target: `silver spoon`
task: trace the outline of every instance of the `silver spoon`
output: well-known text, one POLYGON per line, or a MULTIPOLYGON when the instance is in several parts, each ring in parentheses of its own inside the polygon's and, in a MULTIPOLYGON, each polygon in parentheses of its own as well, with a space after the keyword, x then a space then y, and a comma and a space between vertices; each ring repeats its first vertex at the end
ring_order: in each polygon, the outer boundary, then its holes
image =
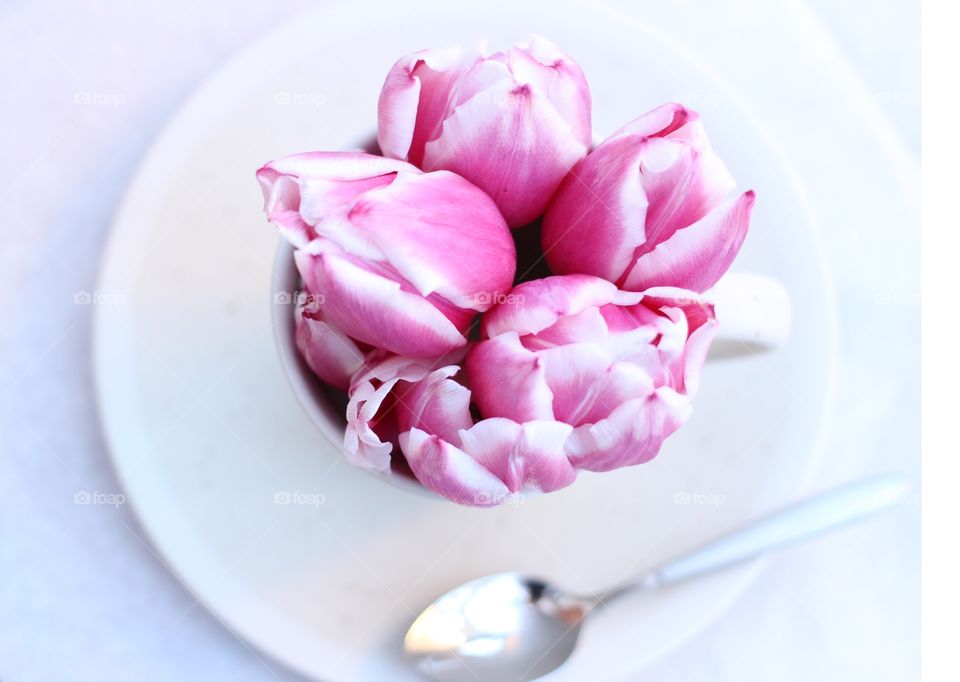
POLYGON ((628 592, 661 588, 754 558, 766 552, 837 527, 888 507, 901 499, 909 487, 903 477, 891 474, 878 476, 848 484, 787 507, 648 572, 635 581, 592 596, 572 596, 544 580, 513 572, 496 574, 470 581, 440 597, 422 612, 407 631, 403 648, 421 672, 441 682, 522 682, 544 676, 564 663, 574 651, 583 622, 589 611, 628 592))

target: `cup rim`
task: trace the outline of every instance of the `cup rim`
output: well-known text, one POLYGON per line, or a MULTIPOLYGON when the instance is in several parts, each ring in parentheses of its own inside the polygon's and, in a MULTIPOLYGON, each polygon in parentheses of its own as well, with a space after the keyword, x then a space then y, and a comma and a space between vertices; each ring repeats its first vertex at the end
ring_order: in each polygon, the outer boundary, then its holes
MULTIPOLYGON (((295 307, 298 293, 301 289, 301 279, 294 260, 295 248, 280 236, 274 260, 272 276, 271 317, 273 324, 273 334, 282 370, 298 402, 313 424, 330 444, 336 448, 339 457, 343 457, 344 415, 332 405, 323 393, 321 380, 312 372, 296 346, 295 335, 295 307)), ((356 467, 399 489, 433 499, 442 499, 414 479, 391 473, 356 467)))

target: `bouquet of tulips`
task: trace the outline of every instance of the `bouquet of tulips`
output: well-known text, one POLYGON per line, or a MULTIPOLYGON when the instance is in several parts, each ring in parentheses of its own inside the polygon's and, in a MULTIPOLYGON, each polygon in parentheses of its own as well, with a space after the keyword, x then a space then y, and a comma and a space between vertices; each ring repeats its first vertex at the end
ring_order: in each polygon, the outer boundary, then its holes
POLYGON ((590 92, 581 67, 547 40, 536 36, 528 43, 488 55, 463 49, 428 49, 401 58, 387 74, 379 99, 377 139, 380 153, 308 152, 270 162, 258 171, 268 218, 295 248, 295 261, 307 293, 295 309, 297 347, 319 380, 348 393, 344 454, 352 464, 379 471, 411 474, 425 487, 460 504, 491 507, 524 493, 553 491, 572 484, 580 469, 601 472, 649 461, 688 417, 700 370, 717 326, 712 305, 702 296, 730 266, 747 232, 754 193, 730 197, 735 181, 710 146, 697 113, 677 104, 664 104, 640 116, 597 145, 592 140, 590 92))

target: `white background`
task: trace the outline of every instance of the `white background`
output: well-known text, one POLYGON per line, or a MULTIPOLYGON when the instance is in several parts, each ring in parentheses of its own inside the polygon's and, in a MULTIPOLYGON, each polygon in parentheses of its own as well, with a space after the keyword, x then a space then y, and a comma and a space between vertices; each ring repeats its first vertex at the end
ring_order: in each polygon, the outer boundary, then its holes
MULTIPOLYGON (((74 304, 75 293, 94 291, 99 258, 113 210, 148 144, 182 99, 227 57, 310 3, 294 0, 240 5, 219 0, 157 3, 99 2, 68 4, 0 1, 0 245, 0 678, 6 682, 72 680, 295 680, 281 666, 254 653, 215 620, 172 578, 144 543, 127 508, 73 503, 77 491, 118 493, 100 435, 89 384, 89 306, 74 304)), ((919 226, 917 216, 919 9, 915 3, 838 1, 697 3, 683 0, 669 3, 617 3, 680 41, 723 75, 770 126, 801 173, 819 217, 841 305, 838 425, 821 478, 822 485, 893 467, 915 475, 918 469, 919 226)), ((638 678, 642 680, 913 680, 918 678, 918 497, 885 518, 781 555, 723 618, 638 678)))

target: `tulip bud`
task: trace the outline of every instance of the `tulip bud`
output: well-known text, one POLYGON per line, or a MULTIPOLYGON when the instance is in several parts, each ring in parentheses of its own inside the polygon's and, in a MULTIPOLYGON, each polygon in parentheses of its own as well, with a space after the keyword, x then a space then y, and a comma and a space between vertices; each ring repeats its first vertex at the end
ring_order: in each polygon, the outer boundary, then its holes
POLYGON ((449 366, 435 371, 412 386, 398 403, 399 442, 408 463, 419 481, 428 488, 456 502, 472 506, 494 506, 510 500, 516 495, 550 492, 567 486, 575 480, 576 472, 564 452, 564 445, 572 430, 569 425, 553 420, 533 420, 522 422, 504 418, 485 419, 475 423, 469 409, 471 392, 454 379, 460 368, 449 366))
POLYGON ((670 286, 703 292, 715 284, 732 263, 746 235, 754 199, 752 190, 732 200, 724 200, 735 184, 727 169, 710 147, 697 113, 673 103, 650 111, 612 135, 575 166, 559 188, 543 219, 542 241, 545 257, 552 271, 561 274, 585 273, 599 276, 626 290, 640 291, 654 287, 670 286))
POLYGON ((640 293, 620 291, 606 280, 584 275, 567 275, 522 283, 511 292, 512 303, 497 305, 484 316, 482 331, 487 338, 471 346, 464 365, 475 404, 484 418, 500 417, 518 421, 557 420, 573 428, 564 451, 574 468, 601 471, 644 462, 656 456, 664 439, 677 430, 690 413, 689 400, 696 389, 698 375, 716 328, 713 309, 693 292, 663 288, 640 293))
POLYGON ((513 499, 515 495, 554 491, 575 481, 576 473, 564 453, 564 444, 573 429, 569 425, 550 420, 519 423, 509 419, 488 419, 474 423, 470 408, 470 390, 458 382, 460 350, 431 365, 395 356, 381 358, 357 374, 350 390, 344 451, 349 462, 363 467, 383 471, 398 469, 392 458, 402 456, 395 449, 399 445, 406 464, 424 487, 453 501, 470 506, 494 506, 513 499))
POLYGON ((384 472, 396 470, 392 462, 397 442, 397 421, 394 407, 404 399, 396 394, 405 392, 411 384, 422 380, 429 375, 435 365, 441 366, 447 362, 455 362, 463 357, 463 349, 450 353, 441 360, 429 362, 388 354, 372 354, 367 363, 353 377, 348 394, 349 400, 346 412, 347 425, 345 430, 343 450, 346 458, 350 463, 363 468, 384 472))
POLYGON ((466 344, 465 332, 478 312, 485 311, 513 282, 517 256, 510 232, 490 197, 464 179, 446 171, 424 173, 407 163, 360 153, 317 153, 295 155, 266 165, 258 172, 268 217, 297 248, 294 259, 308 291, 322 301, 322 320, 358 342, 414 358, 436 357, 466 344))
POLYGON ((388 74, 379 98, 378 140, 384 156, 407 160, 425 170, 446 169, 460 174, 492 196, 510 227, 523 226, 541 216, 555 190, 570 168, 587 154, 592 139, 589 89, 581 68, 547 40, 534 36, 529 43, 487 56, 455 49, 432 49, 410 54, 398 61, 388 74))

